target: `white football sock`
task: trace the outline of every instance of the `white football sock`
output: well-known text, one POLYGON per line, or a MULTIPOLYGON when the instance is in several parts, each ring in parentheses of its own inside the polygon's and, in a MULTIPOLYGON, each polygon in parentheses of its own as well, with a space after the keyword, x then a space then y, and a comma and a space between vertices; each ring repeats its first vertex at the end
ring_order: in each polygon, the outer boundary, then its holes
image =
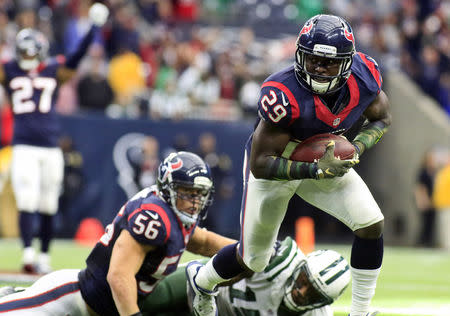
POLYGON ((366 269, 358 269, 351 267, 352 283, 352 299, 350 312, 350 316, 365 316, 369 311, 369 306, 372 299, 375 293, 376 284, 379 273, 381 268, 372 270, 366 269))
POLYGON ((25 247, 23 250, 23 256, 22 260, 24 265, 30 264, 34 264, 35 258, 35 249, 32 247, 25 247))
POLYGON ((198 286, 209 291, 214 291, 217 284, 218 284, 227 280, 225 279, 224 279, 218 275, 218 274, 214 268, 212 262, 212 257, 205 265, 200 268, 196 277, 195 278, 195 282, 196 282, 198 286))

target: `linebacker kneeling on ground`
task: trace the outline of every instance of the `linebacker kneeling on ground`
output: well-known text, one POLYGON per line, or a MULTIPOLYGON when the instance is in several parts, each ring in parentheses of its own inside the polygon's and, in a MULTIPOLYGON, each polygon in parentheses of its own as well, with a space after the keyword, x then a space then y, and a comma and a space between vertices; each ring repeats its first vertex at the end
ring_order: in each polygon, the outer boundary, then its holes
MULTIPOLYGON (((199 220, 206 215, 207 206, 211 204, 213 191, 213 184, 209 166, 197 155, 187 152, 171 153, 159 166, 157 185, 144 189, 125 203, 87 258, 85 269, 60 270, 45 275, 24 291, 11 294, 0 298, 0 314, 21 316, 74 315, 142 315, 138 305, 138 298, 143 299, 157 288, 159 282, 176 270, 179 260, 185 249, 197 254, 210 257, 223 247, 235 241, 198 227, 199 220)), ((12 288, 3 288, 0 292, 7 292, 12 288)))

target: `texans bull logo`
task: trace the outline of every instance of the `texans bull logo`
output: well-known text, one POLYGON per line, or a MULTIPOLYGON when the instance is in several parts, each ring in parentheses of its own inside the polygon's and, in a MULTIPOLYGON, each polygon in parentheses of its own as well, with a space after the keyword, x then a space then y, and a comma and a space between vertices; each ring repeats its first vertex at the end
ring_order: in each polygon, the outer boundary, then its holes
POLYGON ((310 32, 312 28, 313 25, 314 24, 310 22, 310 23, 304 26, 303 27, 300 32, 299 36, 303 35, 301 34, 306 34, 310 32))
POLYGON ((159 176, 159 178, 161 182, 165 182, 171 173, 174 171, 181 169, 183 165, 183 161, 179 158, 177 157, 174 162, 168 159, 166 160, 161 168, 161 173, 159 176))
POLYGON ((346 39, 352 42, 355 47, 355 39, 351 30, 349 30, 347 26, 345 26, 344 31, 344 35, 346 39))

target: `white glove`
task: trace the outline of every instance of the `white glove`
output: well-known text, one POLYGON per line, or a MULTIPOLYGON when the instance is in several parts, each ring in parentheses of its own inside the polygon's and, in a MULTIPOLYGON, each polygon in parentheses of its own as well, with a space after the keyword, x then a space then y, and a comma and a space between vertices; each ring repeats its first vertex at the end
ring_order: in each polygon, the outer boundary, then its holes
POLYGON ((109 13, 109 9, 104 5, 100 3, 95 3, 90 7, 89 12, 89 18, 95 26, 101 27, 106 23, 109 13))

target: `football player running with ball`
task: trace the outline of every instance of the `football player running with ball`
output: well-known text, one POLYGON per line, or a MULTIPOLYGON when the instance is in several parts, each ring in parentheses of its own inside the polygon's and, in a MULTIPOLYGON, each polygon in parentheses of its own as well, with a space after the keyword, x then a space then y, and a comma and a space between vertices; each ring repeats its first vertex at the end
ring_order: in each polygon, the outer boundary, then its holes
POLYGON ((57 211, 59 198, 63 177, 64 164, 61 150, 58 146, 58 141, 60 134, 60 128, 55 108, 56 95, 59 85, 67 81, 76 73, 76 69, 99 28, 105 24, 109 14, 107 7, 97 2, 89 9, 89 17, 93 25, 74 53, 66 58, 62 56, 47 59, 48 42, 44 35, 39 31, 27 28, 20 31, 16 37, 16 59, 0 65, 0 83, 3 84, 10 98, 14 117, 13 154, 12 152, 11 178, 19 215, 19 229, 24 249, 23 254, 23 272, 30 273, 47 273, 51 270, 50 266, 49 247, 53 232, 53 218, 57 211), (39 212, 40 222, 39 236, 41 241, 41 251, 36 261, 34 248, 32 246, 34 212, 39 212))
POLYGON ((59 270, 45 275, 24 291, 5 296, 0 299, 0 314, 14 316, 78 315, 82 316, 95 315, 131 315, 135 316, 142 315, 137 302, 154 291, 160 281, 176 270, 179 260, 185 249, 197 254, 210 257, 223 247, 235 241, 198 227, 199 220, 206 216, 207 207, 212 203, 213 183, 209 166, 198 156, 189 152, 171 153, 159 166, 157 185, 144 189, 132 198, 123 206, 87 258, 85 270, 59 270))
POLYGON ((241 233, 239 243, 225 247, 204 265, 193 260, 186 268, 191 291, 194 295, 193 306, 196 315, 215 315, 217 311, 215 299, 217 292, 216 285, 229 279, 248 269, 257 272, 263 271, 269 262, 272 249, 291 197, 296 194, 308 202, 340 220, 354 232, 354 238, 351 255, 352 297, 350 316, 370 316, 369 306, 374 293, 383 258, 383 233, 384 216, 364 182, 352 168, 363 153, 377 143, 386 131, 391 122, 388 99, 381 88, 382 80, 377 63, 370 57, 355 50, 355 41, 350 24, 340 17, 331 15, 317 15, 308 20, 302 28, 297 39, 295 64, 270 76, 262 84, 259 102, 259 116, 255 128, 246 145, 244 163, 244 184, 241 211, 241 233), (316 134, 327 133, 341 134, 350 129, 361 117, 367 121, 353 141, 357 154, 351 161, 334 158, 334 142, 328 145, 324 157, 313 163, 294 161, 284 158, 282 154, 291 140, 302 141, 316 134))

